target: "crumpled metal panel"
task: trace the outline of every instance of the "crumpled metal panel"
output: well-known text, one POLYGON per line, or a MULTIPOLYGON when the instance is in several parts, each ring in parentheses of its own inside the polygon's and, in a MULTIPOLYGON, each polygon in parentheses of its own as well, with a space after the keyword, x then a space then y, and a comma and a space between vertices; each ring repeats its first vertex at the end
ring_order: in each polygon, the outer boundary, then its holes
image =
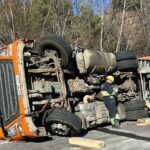
POLYGON ((99 124, 108 123, 109 119, 109 114, 107 109, 104 103, 103 102, 99 102, 95 101, 97 102, 88 103, 84 104, 86 103, 82 103, 78 104, 75 110, 78 112, 77 114, 79 116, 80 117, 82 115, 79 115, 78 114, 79 114, 79 111, 80 112, 85 119, 87 127, 87 128, 92 126, 95 125, 99 124))

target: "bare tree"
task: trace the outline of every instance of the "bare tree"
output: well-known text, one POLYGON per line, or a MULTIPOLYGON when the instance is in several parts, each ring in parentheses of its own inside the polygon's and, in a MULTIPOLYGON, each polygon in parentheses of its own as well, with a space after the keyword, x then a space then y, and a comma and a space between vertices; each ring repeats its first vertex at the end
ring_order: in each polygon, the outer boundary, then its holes
POLYGON ((64 36, 65 34, 66 27, 68 19, 71 13, 72 9, 75 4, 74 2, 71 7, 71 4, 68 10, 67 14, 64 20, 62 32, 62 34, 60 35, 64 36))
POLYGON ((104 0, 101 0, 102 5, 101 8, 101 30, 100 43, 100 50, 103 51, 103 36, 104 22, 104 0))
POLYGON ((116 50, 116 53, 119 49, 120 43, 123 29, 124 21, 126 8, 126 4, 127 0, 124 0, 124 6, 122 15, 122 19, 121 23, 120 30, 119 34, 118 39, 116 50))
POLYGON ((49 16, 51 8, 51 6, 50 8, 51 3, 50 1, 48 12, 47 10, 47 14, 42 26, 42 28, 40 34, 40 39, 42 37, 43 31, 49 16))

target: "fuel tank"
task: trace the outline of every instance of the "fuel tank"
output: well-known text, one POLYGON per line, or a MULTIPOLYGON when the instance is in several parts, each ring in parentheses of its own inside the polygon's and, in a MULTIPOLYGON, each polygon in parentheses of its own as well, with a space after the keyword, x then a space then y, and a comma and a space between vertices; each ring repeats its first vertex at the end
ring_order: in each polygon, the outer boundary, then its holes
POLYGON ((100 74, 105 73, 109 71, 110 72, 114 70, 115 70, 116 66, 116 59, 114 54, 112 53, 108 53, 99 51, 89 50, 84 50, 83 55, 84 59, 85 67, 86 68, 88 73, 95 73, 100 74))

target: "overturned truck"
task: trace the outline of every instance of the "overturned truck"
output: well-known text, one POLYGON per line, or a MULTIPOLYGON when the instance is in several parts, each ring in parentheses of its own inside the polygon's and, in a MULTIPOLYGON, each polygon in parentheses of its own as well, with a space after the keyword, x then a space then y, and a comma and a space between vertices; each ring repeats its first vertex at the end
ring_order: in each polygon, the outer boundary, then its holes
POLYGON ((0 139, 5 139, 16 140, 28 137, 34 138, 56 134, 62 136, 72 136, 80 134, 81 129, 85 129, 102 124, 109 123, 109 116, 108 111, 103 102, 102 98, 96 99, 89 101, 93 95, 98 95, 100 92, 100 85, 104 82, 107 75, 112 74, 115 76, 115 85, 119 90, 118 94, 116 98, 118 105, 118 111, 122 120, 135 120, 144 117, 148 117, 148 110, 145 106, 145 102, 142 91, 143 87, 141 83, 141 77, 138 70, 138 63, 137 56, 135 51, 128 52, 122 51, 114 54, 97 51, 88 50, 81 48, 72 49, 67 41, 61 37, 55 35, 51 36, 45 37, 38 42, 26 39, 20 39, 0 50, 0 119, 0 139))

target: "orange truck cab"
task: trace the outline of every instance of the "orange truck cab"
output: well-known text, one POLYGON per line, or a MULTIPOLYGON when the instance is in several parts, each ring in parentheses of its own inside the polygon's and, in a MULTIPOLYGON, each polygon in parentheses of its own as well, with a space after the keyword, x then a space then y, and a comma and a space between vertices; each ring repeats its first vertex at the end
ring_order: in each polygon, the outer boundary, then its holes
POLYGON ((30 112, 29 100, 28 100, 26 84, 25 79, 24 64, 23 57, 23 53, 25 49, 33 46, 33 42, 32 40, 20 39, 9 45, 0 50, 0 93, 1 97, 0 104, 0 120, 1 118, 0 127, 0 139, 10 138, 10 140, 15 140, 23 138, 24 136, 31 137, 47 136, 47 135, 46 131, 42 130, 42 132, 35 126, 32 120, 30 112))
MULTIPOLYGON (((71 112, 71 109, 66 97, 66 87, 64 78, 61 66, 61 62, 58 56, 56 49, 57 47, 64 51, 63 44, 59 43, 52 39, 50 44, 48 40, 43 46, 43 41, 39 46, 43 47, 38 49, 43 52, 38 54, 35 50, 35 44, 34 40, 20 39, 9 45, 5 47, 0 50, 0 112, 0 139, 18 140, 26 137, 35 138, 47 136, 51 136, 51 133, 63 136, 70 135, 74 135, 79 134, 82 126, 82 123, 80 118, 71 112), (50 48, 50 52, 45 51, 50 48)), ((62 63, 65 66, 68 61, 67 56, 62 63)), ((61 37, 60 40, 64 40, 61 37)), ((66 56, 65 52, 63 55, 66 56)))

